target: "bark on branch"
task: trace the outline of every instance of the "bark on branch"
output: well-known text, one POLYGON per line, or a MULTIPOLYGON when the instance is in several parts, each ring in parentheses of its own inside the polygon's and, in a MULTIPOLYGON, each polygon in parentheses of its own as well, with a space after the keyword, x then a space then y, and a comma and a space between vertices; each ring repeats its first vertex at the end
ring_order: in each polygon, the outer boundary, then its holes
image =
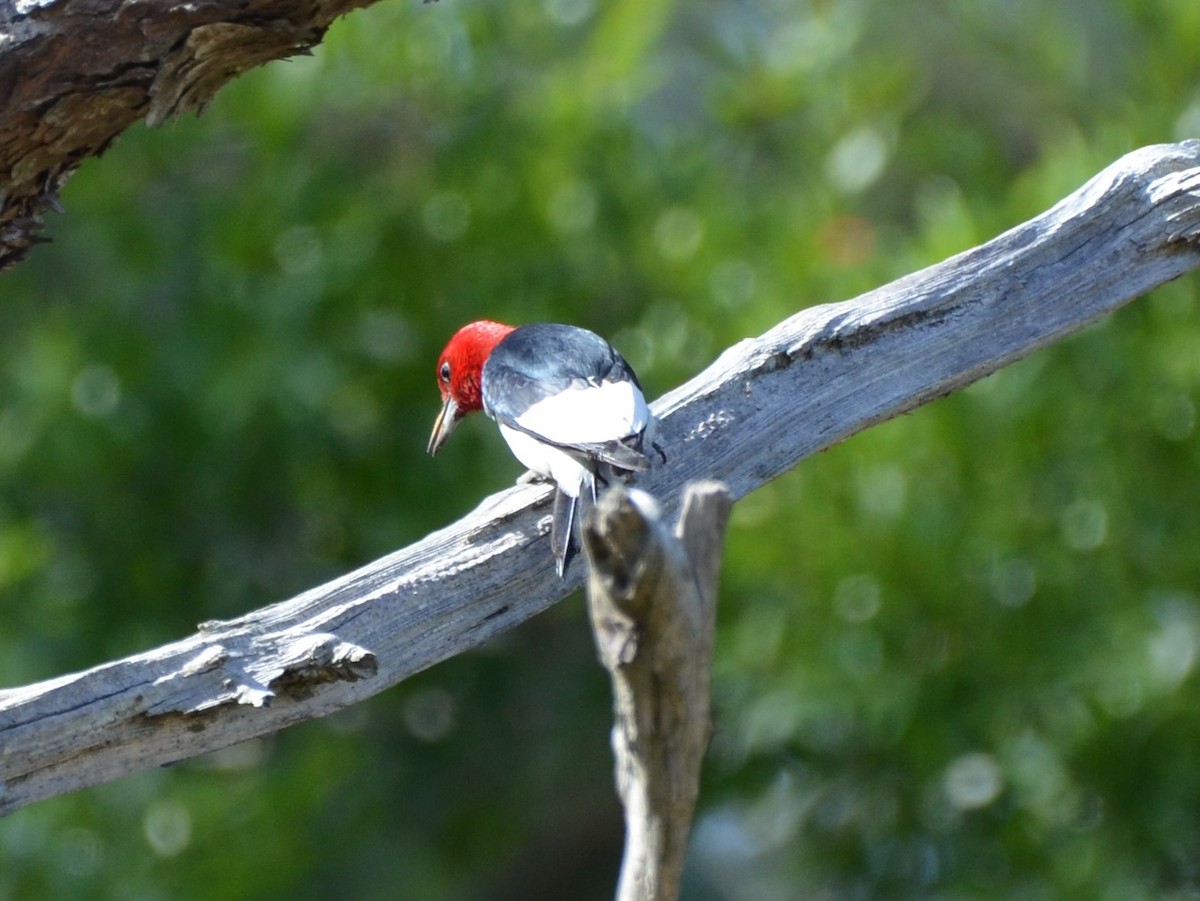
POLYGON ((625 810, 626 836, 617 901, 673 901, 677 899, 699 783, 701 763, 710 735, 710 670, 715 631, 717 583, 725 527, 733 499, 719 482, 690 483, 684 491, 683 510, 674 533, 663 519, 657 502, 646 493, 617 487, 603 495, 584 527, 583 542, 589 565, 588 596, 592 626, 600 657, 613 682, 615 722, 612 735, 618 790, 625 810))
MULTIPOLYGON (((1051 210, 979 247, 848 302, 805 309, 764 334, 731 347, 707 369, 654 404, 668 460, 639 483, 659 498, 674 498, 689 479, 719 478, 737 499, 818 452, 868 427, 953 391, 1082 327, 1153 288, 1200 266, 1200 141, 1142 149, 1119 160, 1051 210)), ((206 752, 353 704, 447 657, 462 652, 536 614, 579 585, 579 571, 564 582, 555 578, 547 541, 549 489, 520 485, 490 498, 466 517, 410 546, 321 587, 229 622, 210 623, 181 641, 81 673, 0 693, 0 814, 37 800, 206 752)))
POLYGON ((84 159, 101 154, 127 127, 144 118, 152 127, 180 113, 202 111, 221 87, 246 71, 268 61, 306 53, 320 42, 333 19, 375 0, 137 0, 0 0, 0 270, 17 263, 39 239, 46 210, 59 210, 58 191, 84 159))

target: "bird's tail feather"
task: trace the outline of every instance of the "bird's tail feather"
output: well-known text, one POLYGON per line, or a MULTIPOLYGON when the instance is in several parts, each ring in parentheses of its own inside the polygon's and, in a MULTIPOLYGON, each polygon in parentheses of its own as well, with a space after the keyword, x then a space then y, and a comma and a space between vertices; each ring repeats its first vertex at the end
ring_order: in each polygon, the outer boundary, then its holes
POLYGON ((597 479, 593 474, 581 486, 577 497, 572 497, 560 490, 556 491, 551 526, 551 545, 559 578, 563 577, 571 561, 577 554, 581 546, 580 532, 583 520, 596 501, 597 487, 597 479))
POLYGON ((651 460, 643 453, 641 445, 641 435, 620 440, 576 445, 572 446, 591 459, 608 465, 619 471, 634 472, 645 472, 651 468, 651 460))
POLYGON ((551 545, 559 578, 563 576, 575 552, 574 543, 575 519, 577 499, 557 490, 555 496, 551 532, 551 545))

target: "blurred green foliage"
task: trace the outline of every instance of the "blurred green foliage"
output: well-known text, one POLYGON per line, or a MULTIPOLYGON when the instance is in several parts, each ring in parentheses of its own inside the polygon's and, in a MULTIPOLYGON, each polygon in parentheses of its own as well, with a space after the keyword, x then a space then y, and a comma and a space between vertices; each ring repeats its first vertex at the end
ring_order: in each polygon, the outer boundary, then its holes
MULTIPOLYGON (((970 246, 1038 213, 1129 149, 1200 134, 1200 5, 1193 0, 1068 0, 1055 4, 861 0, 400 2, 391 0, 340 21, 313 58, 269 65, 226 89, 203 118, 132 133, 70 181, 48 245, 0 282, 0 685, 21 685, 138 651, 294 593, 419 538, 520 472, 486 422, 462 430, 436 462, 422 452, 437 403, 432 364, 450 331, 471 318, 575 321, 613 337, 654 396, 690 377, 725 346, 811 304, 845 299, 970 246)), ((707 762, 685 898, 1186 898, 1200 894, 1200 605, 1197 279, 1192 276, 972 388, 857 437, 745 499, 730 525, 715 678, 717 731, 707 762)), ((352 710, 199 760, 33 806, 0 821, 0 899, 606 898, 612 894, 621 837, 608 748, 609 698, 577 596, 482 650, 445 663, 352 710)))

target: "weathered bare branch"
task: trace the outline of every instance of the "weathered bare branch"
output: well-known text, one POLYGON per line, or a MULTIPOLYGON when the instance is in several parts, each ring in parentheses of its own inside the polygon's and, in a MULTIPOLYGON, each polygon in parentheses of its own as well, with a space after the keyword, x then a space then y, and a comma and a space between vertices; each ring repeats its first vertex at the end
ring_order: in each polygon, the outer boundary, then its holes
MULTIPOLYGON (((814 454, 870 426, 947 394, 1086 325, 1147 291, 1200 266, 1200 141, 1146 148, 1126 156, 1049 211, 984 245, 848 302, 805 309, 760 337, 734 345, 704 371, 654 404, 669 461, 640 482, 659 498, 674 498, 688 480, 716 477, 738 498, 814 454)), ((549 490, 521 485, 490 498, 462 520, 336 581, 230 622, 207 624, 195 635, 143 654, 0 695, 0 811, 228 745, 352 704, 532 617, 579 585, 579 568, 564 583, 555 578, 546 538, 549 490)))
POLYGON ((58 191, 84 159, 101 154, 127 127, 144 118, 151 126, 184 112, 204 110, 221 86, 264 62, 310 52, 336 17, 375 0, 137 0, 0 0, 0 270, 14 264, 38 241, 45 211, 59 209, 58 191))
POLYGON ((717 585, 723 536, 733 498, 718 482, 688 484, 677 529, 672 533, 654 499, 639 490, 612 489, 601 498, 585 526, 583 541, 589 564, 588 595, 591 620, 599 655, 613 682, 615 719, 612 738, 618 788, 625 811, 626 837, 617 901, 673 901, 677 898, 699 785, 701 763, 710 736, 710 686, 717 585))

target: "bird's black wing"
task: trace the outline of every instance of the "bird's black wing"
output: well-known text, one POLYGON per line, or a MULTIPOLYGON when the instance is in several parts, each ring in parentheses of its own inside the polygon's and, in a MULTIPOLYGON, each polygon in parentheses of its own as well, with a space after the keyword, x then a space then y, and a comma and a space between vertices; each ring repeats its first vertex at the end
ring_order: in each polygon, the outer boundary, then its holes
POLYGON ((493 350, 484 366, 481 383, 484 412, 499 422, 561 449, 629 471, 644 471, 650 467, 650 461, 641 451, 641 430, 601 442, 583 442, 570 440, 546 427, 535 429, 522 419, 523 414, 539 403, 573 389, 599 388, 607 382, 629 381, 640 391, 640 384, 631 367, 603 338, 585 329, 561 324, 541 323, 518 327, 493 350))

